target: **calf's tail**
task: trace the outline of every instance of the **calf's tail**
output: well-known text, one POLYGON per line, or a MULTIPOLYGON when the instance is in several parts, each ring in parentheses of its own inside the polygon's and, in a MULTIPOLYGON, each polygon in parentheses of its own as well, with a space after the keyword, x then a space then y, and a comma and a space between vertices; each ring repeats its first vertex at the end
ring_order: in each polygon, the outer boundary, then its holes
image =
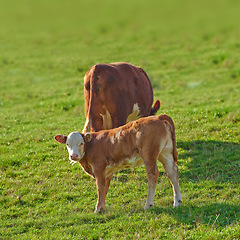
POLYGON ((171 133, 172 137, 173 149, 173 154, 174 162, 177 163, 178 158, 177 145, 176 141, 175 128, 173 120, 167 115, 165 114, 161 115, 159 117, 160 120, 163 120, 167 122, 170 128, 171 133))

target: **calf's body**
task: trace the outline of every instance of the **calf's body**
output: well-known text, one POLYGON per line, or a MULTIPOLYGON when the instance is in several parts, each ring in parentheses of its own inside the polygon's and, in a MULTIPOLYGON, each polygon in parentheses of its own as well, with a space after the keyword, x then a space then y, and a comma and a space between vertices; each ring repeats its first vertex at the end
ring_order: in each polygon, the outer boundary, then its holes
POLYGON ((85 172, 94 177, 96 180, 98 195, 98 199, 95 211, 100 212, 105 210, 105 200, 111 179, 112 175, 119 170, 137 166, 143 163, 147 172, 148 184, 148 194, 145 206, 146 209, 152 206, 159 174, 157 164, 157 160, 161 161, 173 187, 174 197, 174 206, 178 206, 182 203, 178 175, 178 168, 176 164, 178 156, 176 147, 175 130, 173 121, 168 115, 161 115, 159 116, 152 116, 138 119, 121 127, 109 130, 104 130, 99 132, 82 134, 77 132, 73 132, 67 136, 61 135, 54 136, 56 140, 61 143, 66 143, 69 151, 69 159, 72 161, 78 161, 81 165, 85 172))

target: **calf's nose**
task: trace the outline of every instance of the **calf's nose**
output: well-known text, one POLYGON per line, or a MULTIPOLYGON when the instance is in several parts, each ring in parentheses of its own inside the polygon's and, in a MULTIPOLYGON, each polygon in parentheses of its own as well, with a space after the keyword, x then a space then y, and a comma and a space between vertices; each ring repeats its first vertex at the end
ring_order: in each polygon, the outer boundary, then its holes
POLYGON ((79 155, 77 154, 73 154, 70 156, 71 160, 79 160, 79 155))

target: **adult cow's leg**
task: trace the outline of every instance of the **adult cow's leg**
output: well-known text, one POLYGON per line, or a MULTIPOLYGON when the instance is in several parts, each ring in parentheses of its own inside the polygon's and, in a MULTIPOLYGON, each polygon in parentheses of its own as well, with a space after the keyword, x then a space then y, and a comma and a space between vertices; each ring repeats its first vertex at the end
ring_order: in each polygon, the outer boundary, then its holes
POLYGON ((178 168, 173 158, 172 152, 168 149, 166 150, 162 150, 164 151, 160 154, 159 159, 162 163, 168 177, 172 185, 174 194, 174 202, 173 206, 176 207, 181 205, 182 201, 180 189, 178 173, 178 168))
POLYGON ((86 121, 84 127, 82 131, 82 133, 92 132, 96 132, 102 130, 103 130, 103 120, 101 116, 100 115, 98 116, 99 115, 94 115, 93 117, 91 116, 86 118, 86 121))

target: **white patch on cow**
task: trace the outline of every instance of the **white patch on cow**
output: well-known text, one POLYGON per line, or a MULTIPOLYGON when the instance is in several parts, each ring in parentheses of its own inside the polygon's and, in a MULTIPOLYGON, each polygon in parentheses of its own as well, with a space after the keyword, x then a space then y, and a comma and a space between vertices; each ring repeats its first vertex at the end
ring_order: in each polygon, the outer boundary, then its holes
POLYGON ((103 122, 103 128, 101 129, 106 130, 111 129, 113 128, 112 119, 110 114, 108 110, 104 107, 106 111, 105 114, 100 114, 101 118, 102 116, 103 122))
POLYGON ((131 115, 130 113, 127 119, 127 123, 135 120, 139 118, 140 109, 139 108, 138 103, 136 103, 133 105, 133 109, 131 115))
POLYGON ((67 144, 67 148, 69 153, 69 159, 72 164, 75 162, 75 163, 82 159, 85 153, 84 150, 84 140, 81 134, 77 132, 73 132, 68 135, 66 143, 67 144), (74 155, 74 160, 73 158, 74 155))
POLYGON ((130 158, 128 158, 121 162, 117 164, 108 165, 105 170, 105 174, 107 178, 108 177, 117 172, 124 169, 133 168, 143 164, 143 161, 141 157, 137 155, 135 155, 130 158))

